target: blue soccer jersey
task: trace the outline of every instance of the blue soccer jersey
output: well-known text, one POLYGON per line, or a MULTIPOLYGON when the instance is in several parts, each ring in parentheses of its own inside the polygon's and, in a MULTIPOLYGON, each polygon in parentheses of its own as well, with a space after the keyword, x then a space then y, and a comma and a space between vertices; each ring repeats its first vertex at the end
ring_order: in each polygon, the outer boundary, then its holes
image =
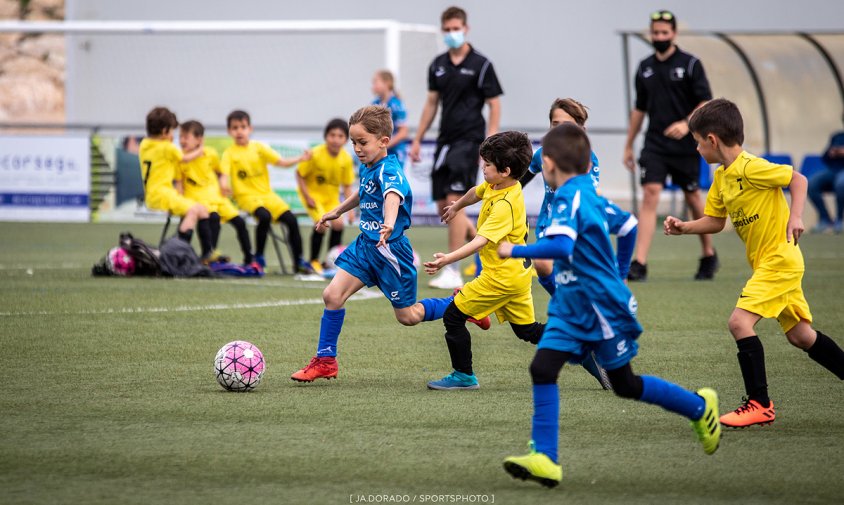
MULTIPOLYGON (((553 200, 555 191, 548 184, 543 175, 543 181, 545 189, 544 199, 540 208, 540 212, 537 221, 535 233, 537 238, 542 238, 550 220, 551 214, 551 204, 553 200)), ((541 147, 534 153, 529 167, 529 171, 534 174, 542 174, 542 149, 541 147)), ((600 177, 600 171, 598 158, 593 151, 591 155, 592 168, 590 174, 596 189, 599 187, 600 177)))
MULTIPOLYGON (((395 136, 399 128, 407 125, 407 114, 402 100, 393 94, 386 103, 377 98, 371 104, 387 107, 391 112, 391 117, 393 124, 393 136, 395 136)), ((406 158, 407 150, 407 141, 405 140, 388 149, 388 154, 396 155, 399 162, 403 166, 406 158)))
MULTIPOLYGON (((548 309, 549 316, 566 322, 568 326, 576 328, 579 340, 609 340, 620 334, 633 339, 641 333, 641 327, 635 317, 637 305, 635 299, 619 275, 615 255, 608 232, 609 228, 607 209, 608 201, 597 194, 591 176, 585 174, 571 179, 558 189, 553 200, 551 221, 546 231, 546 236, 564 235, 575 241, 571 257, 555 260, 554 266, 556 290, 548 309)), ((619 231, 626 224, 619 224, 619 231)))
POLYGON ((389 155, 370 167, 363 164, 359 168, 360 178, 359 196, 360 200, 360 229, 363 235, 374 242, 380 240, 379 232, 384 221, 384 201, 387 194, 393 192, 399 195, 402 199, 392 234, 388 240, 393 240, 399 237, 411 224, 412 192, 403 170, 396 157, 389 155))

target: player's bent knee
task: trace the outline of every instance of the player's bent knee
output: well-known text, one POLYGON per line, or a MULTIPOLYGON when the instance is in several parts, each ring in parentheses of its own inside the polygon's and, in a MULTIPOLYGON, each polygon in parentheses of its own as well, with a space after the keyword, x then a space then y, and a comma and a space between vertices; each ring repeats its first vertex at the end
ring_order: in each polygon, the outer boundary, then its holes
POLYGON ((529 371, 532 379, 533 384, 551 384, 556 383, 560 372, 569 354, 545 349, 540 349, 535 355, 529 367, 529 371))
POLYGON ((465 327, 466 320, 469 319, 467 315, 462 313, 456 306, 455 302, 451 302, 447 308, 443 316, 443 320, 446 330, 458 329, 461 327, 465 327))
POLYGON ((331 310, 335 310, 339 308, 344 304, 345 300, 342 293, 330 285, 324 289, 323 294, 323 299, 325 306, 331 310))
POLYGON ((641 398, 643 391, 643 382, 640 376, 634 374, 629 363, 617 369, 606 371, 614 392, 617 396, 630 399, 637 399, 641 398))

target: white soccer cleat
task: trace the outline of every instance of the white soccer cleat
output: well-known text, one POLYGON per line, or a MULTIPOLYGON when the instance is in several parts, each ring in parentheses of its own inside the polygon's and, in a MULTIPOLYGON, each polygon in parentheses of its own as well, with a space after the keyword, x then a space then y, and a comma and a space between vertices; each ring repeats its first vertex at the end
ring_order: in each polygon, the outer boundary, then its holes
POLYGON ((450 268, 442 269, 439 274, 429 281, 428 286, 432 288, 451 290, 462 287, 464 283, 461 275, 458 270, 450 268))

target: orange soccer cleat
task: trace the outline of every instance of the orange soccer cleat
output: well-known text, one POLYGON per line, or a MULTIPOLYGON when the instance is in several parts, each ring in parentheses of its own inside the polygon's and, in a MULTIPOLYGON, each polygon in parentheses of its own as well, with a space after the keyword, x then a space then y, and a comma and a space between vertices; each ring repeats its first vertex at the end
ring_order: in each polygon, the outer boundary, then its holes
POLYGON ((769 407, 763 407, 758 401, 743 398, 744 403, 734 411, 720 417, 720 421, 722 425, 733 428, 743 428, 754 425, 770 425, 775 419, 775 413, 773 401, 770 401, 769 407))
POLYGON ((312 382, 316 379, 321 378, 329 379, 336 378, 338 371, 338 364, 335 357, 313 357, 307 366, 291 375, 292 380, 300 382, 312 382))

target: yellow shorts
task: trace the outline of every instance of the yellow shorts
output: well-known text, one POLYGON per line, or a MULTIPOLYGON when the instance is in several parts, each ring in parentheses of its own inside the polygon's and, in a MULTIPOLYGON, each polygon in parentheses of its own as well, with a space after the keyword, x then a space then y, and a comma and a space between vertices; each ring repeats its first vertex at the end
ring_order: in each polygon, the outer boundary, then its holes
POLYGON ((220 197, 219 198, 200 202, 208 208, 209 213, 213 213, 216 212, 220 217, 220 222, 225 223, 238 216, 239 212, 238 210, 228 198, 220 197))
POLYGON ((476 319, 480 319, 494 313, 500 323, 509 322, 522 325, 535 323, 535 315, 530 283, 520 289, 506 290, 493 283, 482 274, 463 286, 454 300, 458 309, 465 314, 476 319))
POLYGON ((277 220, 281 215, 290 210, 290 206, 279 196, 275 193, 265 193, 267 194, 242 196, 236 198, 237 206, 251 215, 260 207, 264 207, 271 213, 273 221, 277 220))
POLYGON ((309 208, 301 194, 299 192, 300 199, 307 213, 314 223, 318 222, 324 214, 330 211, 340 205, 339 197, 333 200, 321 200, 312 196, 316 205, 314 208, 309 208))
POLYGON ((736 305, 736 307, 758 315, 764 318, 776 318, 784 331, 788 332, 801 320, 812 323, 812 316, 801 287, 803 272, 781 272, 763 268, 757 268, 744 287, 736 305))
POLYGON ((174 188, 165 188, 151 192, 146 195, 145 202, 146 206, 150 209, 167 211, 176 216, 183 216, 197 203, 179 194, 174 188))

